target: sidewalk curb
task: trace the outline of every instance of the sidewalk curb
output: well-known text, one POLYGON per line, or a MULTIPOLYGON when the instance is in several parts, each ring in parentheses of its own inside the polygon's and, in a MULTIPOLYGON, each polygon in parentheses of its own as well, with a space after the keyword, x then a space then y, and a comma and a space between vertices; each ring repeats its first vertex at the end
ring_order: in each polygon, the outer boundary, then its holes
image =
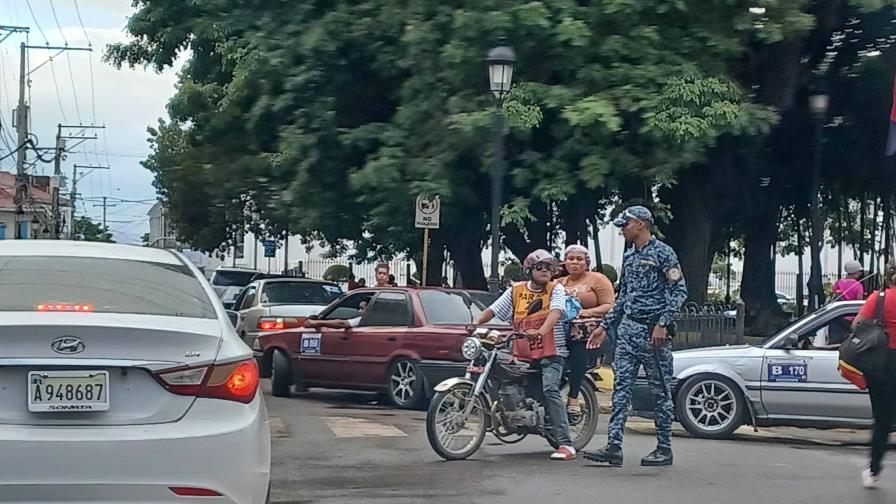
MULTIPOLYGON (((800 434, 805 432, 806 436, 789 435, 773 428, 760 428, 757 433, 752 426, 744 426, 735 431, 734 440, 749 441, 748 440, 820 446, 839 447, 855 447, 864 448, 870 445, 864 432, 852 430, 836 429, 830 431, 811 429, 800 429, 800 434), (838 434, 847 434, 851 439, 836 438, 838 434), (813 434, 820 434, 830 436, 826 439, 813 434), (856 439, 860 434, 863 440, 856 439)), ((629 419, 625 427, 627 431, 651 435, 656 433, 653 420, 629 419)), ((695 438, 677 424, 673 424, 672 432, 674 437, 695 438)))

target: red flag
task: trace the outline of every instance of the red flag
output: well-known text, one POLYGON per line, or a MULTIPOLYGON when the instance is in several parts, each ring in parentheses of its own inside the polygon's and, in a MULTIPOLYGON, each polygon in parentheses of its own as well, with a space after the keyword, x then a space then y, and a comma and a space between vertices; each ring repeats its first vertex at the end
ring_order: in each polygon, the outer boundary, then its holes
POLYGON ((891 108, 891 112, 889 120, 889 129, 886 150, 886 156, 893 156, 896 152, 896 78, 894 78, 893 100, 891 108))

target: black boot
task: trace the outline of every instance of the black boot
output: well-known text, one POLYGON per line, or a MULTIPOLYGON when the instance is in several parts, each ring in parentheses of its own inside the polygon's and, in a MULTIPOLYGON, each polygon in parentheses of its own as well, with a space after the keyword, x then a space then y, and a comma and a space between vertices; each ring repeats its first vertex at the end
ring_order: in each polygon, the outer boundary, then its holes
POLYGON ((642 466, 668 466, 673 464, 673 456, 671 448, 658 448, 640 460, 642 466))
POLYGON ((623 454, 620 446, 607 444, 609 445, 595 451, 587 451, 583 452, 583 457, 588 460, 596 462, 606 463, 612 466, 622 466, 623 462, 623 454))

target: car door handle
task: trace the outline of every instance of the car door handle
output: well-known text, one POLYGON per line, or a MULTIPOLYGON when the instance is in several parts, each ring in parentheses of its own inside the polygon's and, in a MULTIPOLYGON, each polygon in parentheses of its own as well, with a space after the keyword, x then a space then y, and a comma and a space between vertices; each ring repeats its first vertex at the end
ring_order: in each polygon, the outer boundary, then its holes
POLYGON ((395 336, 388 336, 387 339, 389 341, 396 341, 397 339, 397 337, 395 336))

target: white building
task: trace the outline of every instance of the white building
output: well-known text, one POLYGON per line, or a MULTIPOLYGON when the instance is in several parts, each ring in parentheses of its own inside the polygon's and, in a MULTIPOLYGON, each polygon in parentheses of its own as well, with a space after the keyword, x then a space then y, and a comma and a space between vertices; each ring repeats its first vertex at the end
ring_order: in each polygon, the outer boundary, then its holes
POLYGON ((158 248, 174 249, 178 250, 186 256, 198 267, 206 273, 221 264, 221 262, 206 254, 191 249, 178 241, 174 227, 168 217, 167 210, 162 201, 158 201, 148 212, 150 228, 148 235, 148 246, 158 248))

